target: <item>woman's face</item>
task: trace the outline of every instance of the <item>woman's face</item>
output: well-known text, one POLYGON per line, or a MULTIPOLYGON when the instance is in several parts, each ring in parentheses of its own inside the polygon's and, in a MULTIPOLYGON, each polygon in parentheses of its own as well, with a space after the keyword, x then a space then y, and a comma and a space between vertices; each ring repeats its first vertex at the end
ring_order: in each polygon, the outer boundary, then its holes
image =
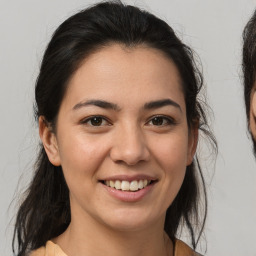
POLYGON ((86 220, 93 221, 118 230, 136 230, 156 224, 163 225, 166 211, 176 196, 182 184, 187 166, 192 162, 197 140, 197 130, 188 131, 185 102, 179 75, 175 65, 158 50, 143 46, 132 48, 126 48, 117 44, 113 44, 97 52, 86 58, 71 80, 64 98, 61 104, 57 120, 55 134, 45 126, 44 122, 40 118, 40 134, 49 158, 54 165, 61 165, 70 191, 72 222, 86 220))

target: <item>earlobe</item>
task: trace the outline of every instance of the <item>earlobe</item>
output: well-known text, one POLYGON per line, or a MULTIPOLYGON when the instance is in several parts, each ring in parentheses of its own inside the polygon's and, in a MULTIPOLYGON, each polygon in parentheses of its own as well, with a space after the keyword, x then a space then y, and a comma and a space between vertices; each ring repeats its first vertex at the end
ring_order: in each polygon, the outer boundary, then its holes
POLYGON ((39 118, 39 134, 45 150, 47 154, 49 160, 53 165, 58 166, 61 164, 60 161, 58 146, 56 138, 56 136, 52 130, 50 126, 44 118, 45 117, 41 116, 39 118))
POLYGON ((188 146, 187 165, 187 166, 191 164, 193 160, 197 147, 198 141, 198 127, 197 125, 194 129, 193 127, 189 133, 188 146))

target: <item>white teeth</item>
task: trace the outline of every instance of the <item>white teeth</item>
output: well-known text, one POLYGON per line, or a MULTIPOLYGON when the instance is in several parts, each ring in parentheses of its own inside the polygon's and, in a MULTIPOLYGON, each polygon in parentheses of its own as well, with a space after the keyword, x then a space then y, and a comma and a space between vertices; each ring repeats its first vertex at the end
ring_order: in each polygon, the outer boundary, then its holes
POLYGON ((122 181, 121 186, 121 190, 126 191, 128 191, 130 189, 130 185, 128 181, 122 181))
POLYGON ((138 183, 135 179, 135 181, 132 181, 130 184, 129 189, 132 191, 137 191, 138 189, 138 183))
POLYGON ((140 189, 142 189, 144 186, 144 184, 142 180, 139 180, 138 187, 140 189))
MULTIPOLYGON (((115 186, 115 182, 111 180, 109 183, 110 183, 110 187, 114 188, 115 186)), ((107 186, 109 185, 107 184, 106 184, 107 186)))
POLYGON ((106 186, 117 189, 117 190, 128 191, 137 191, 144 188, 149 185, 151 181, 146 179, 144 180, 134 180, 130 182, 125 180, 123 181, 118 180, 112 181, 114 180, 108 180, 104 182, 106 186))
POLYGON ((115 189, 121 189, 121 183, 118 179, 116 182, 115 180, 115 189))

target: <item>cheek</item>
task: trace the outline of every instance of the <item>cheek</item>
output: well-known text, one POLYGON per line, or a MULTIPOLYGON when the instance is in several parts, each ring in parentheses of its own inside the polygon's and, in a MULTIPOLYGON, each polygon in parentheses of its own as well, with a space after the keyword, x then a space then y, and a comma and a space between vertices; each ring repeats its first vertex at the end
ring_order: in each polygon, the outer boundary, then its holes
POLYGON ((256 92, 254 92, 251 99, 250 114, 250 129, 252 134, 255 139, 256 137, 256 92))
POLYGON ((96 199, 90 195, 94 194, 98 194, 95 192, 97 181, 97 172, 100 168, 103 162, 105 157, 106 147, 104 148, 100 142, 94 139, 89 139, 82 135, 80 136, 72 136, 68 139, 62 140, 59 146, 59 150, 60 154, 61 164, 66 182, 70 192, 70 197, 71 203, 73 208, 76 209, 75 205, 85 205, 96 199))
POLYGON ((170 170, 177 171, 181 168, 183 169, 186 165, 187 161, 188 145, 188 140, 187 136, 169 136, 171 137, 166 136, 165 138, 159 139, 155 141, 154 146, 155 150, 154 151, 157 156, 157 158, 159 162, 166 171, 170 170))
POLYGON ((253 116, 256 117, 256 92, 254 92, 252 96, 251 103, 251 108, 253 116))
POLYGON ((62 140, 59 144, 59 151, 62 168, 68 184, 70 180, 72 181, 82 183, 80 182, 85 182, 85 176, 86 180, 92 180, 96 179, 95 176, 96 171, 98 170, 106 154, 106 147, 104 147, 102 143, 92 138, 88 138, 85 136, 79 134, 76 136, 71 136, 68 138, 62 140))
POLYGON ((157 154, 156 158, 161 167, 164 172, 164 177, 163 188, 162 192, 166 194, 162 196, 166 198, 166 208, 170 205, 176 196, 183 182, 186 170, 187 164, 187 154, 188 150, 187 143, 187 136, 177 136, 177 137, 165 139, 164 141, 158 140, 155 144, 155 148, 159 149, 154 153, 157 154))

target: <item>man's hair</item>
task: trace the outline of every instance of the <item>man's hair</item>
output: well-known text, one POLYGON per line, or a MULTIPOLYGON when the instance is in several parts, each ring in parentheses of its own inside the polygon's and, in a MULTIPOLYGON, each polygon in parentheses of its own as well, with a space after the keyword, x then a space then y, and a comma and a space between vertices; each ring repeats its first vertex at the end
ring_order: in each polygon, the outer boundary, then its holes
MULTIPOLYGON (((245 27, 243 33, 243 50, 242 57, 243 55, 242 63, 243 75, 244 93, 245 105, 246 109, 247 123, 249 129, 250 116, 251 94, 251 92, 255 82, 256 64, 256 9, 248 22, 245 27)), ((252 136, 254 151, 255 157, 256 155, 256 142, 252 136)))

